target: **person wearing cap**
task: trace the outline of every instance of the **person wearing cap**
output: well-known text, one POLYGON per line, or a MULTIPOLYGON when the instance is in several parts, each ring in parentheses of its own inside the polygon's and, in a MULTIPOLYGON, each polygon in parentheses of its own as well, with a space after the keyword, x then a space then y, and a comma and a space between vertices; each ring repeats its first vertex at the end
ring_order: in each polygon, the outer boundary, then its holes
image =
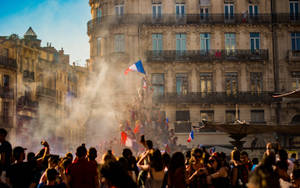
POLYGON ((0 166, 2 169, 2 170, 6 171, 7 167, 11 164, 12 160, 12 148, 11 144, 7 141, 6 142, 7 131, 5 129, 1 128, 0 129, 0 166))
POLYGON ((93 164, 88 161, 86 157, 87 153, 87 150, 84 144, 83 144, 77 148, 76 153, 76 158, 72 164, 68 167, 66 172, 68 181, 70 188, 96 188, 99 183, 98 182, 98 176, 97 169, 93 164))
POLYGON ((24 162, 25 156, 25 150, 27 149, 20 146, 18 146, 13 149, 13 154, 14 162, 8 167, 6 176, 7 176, 9 182, 12 188, 28 187, 32 184, 34 175, 33 174, 29 164, 26 162, 24 162))

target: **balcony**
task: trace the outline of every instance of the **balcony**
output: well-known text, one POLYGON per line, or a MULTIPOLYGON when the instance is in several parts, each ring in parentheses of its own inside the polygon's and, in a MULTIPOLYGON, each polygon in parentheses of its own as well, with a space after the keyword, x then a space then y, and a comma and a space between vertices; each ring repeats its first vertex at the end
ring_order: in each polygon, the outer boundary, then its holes
POLYGON ((0 116, 0 127, 3 128, 13 128, 13 117, 9 116, 0 116))
POLYGON ((36 101, 32 101, 31 99, 24 96, 21 96, 18 100, 17 105, 17 109, 18 111, 23 110, 36 111, 38 107, 38 102, 36 101))
POLYGON ((251 92, 239 92, 235 95, 231 94, 231 95, 224 92, 213 92, 209 93, 193 92, 185 94, 169 93, 167 93, 162 96, 158 96, 153 98, 154 101, 159 103, 174 104, 250 104, 270 104, 277 101, 278 100, 272 97, 272 92, 253 93, 251 92))
POLYGON ((56 91, 52 89, 46 88, 39 86, 37 88, 37 96, 40 97, 48 97, 56 99, 56 91))
POLYGON ((288 58, 288 61, 291 62, 300 62, 300 51, 298 51, 288 50, 288 56, 287 54, 288 58))
POLYGON ((14 99, 14 90, 10 88, 6 87, 0 87, 0 96, 1 98, 10 99, 14 99))
POLYGON ((264 61, 268 60, 268 50, 254 50, 256 51, 248 50, 230 50, 232 51, 225 50, 195 50, 181 51, 171 50, 165 50, 161 51, 148 51, 146 52, 146 56, 147 62, 202 62, 225 61, 233 61, 237 62, 244 61, 250 62, 248 61, 264 61))
POLYGON ((286 24, 299 25, 300 23, 300 15, 292 15, 289 13, 277 13, 279 14, 274 14, 273 21, 275 23, 282 24, 286 24))
POLYGON ((23 73, 23 79, 24 81, 33 82, 35 81, 34 72, 31 72, 27 70, 24 70, 23 73))
POLYGON ((188 14, 180 16, 173 14, 164 14, 160 16, 154 18, 152 14, 125 14, 127 15, 119 16, 112 15, 110 16, 105 16, 98 18, 93 19, 89 21, 87 25, 88 29, 88 35, 95 29, 99 26, 104 25, 109 25, 132 24, 157 25, 195 25, 216 24, 268 24, 272 23, 272 18, 271 14, 260 14, 253 16, 242 14, 237 14, 225 16, 225 14, 211 14, 207 15, 193 14, 188 14))
POLYGON ((17 64, 15 59, 9 58, 6 56, 0 56, 0 66, 4 66, 5 68, 9 68, 15 70, 17 70, 17 64))

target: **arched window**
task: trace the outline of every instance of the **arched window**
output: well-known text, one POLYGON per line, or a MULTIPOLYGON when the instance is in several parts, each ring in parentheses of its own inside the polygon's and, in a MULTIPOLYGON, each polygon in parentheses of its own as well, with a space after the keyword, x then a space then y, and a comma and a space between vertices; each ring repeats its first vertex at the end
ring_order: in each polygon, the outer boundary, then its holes
POLYGON ((291 124, 296 125, 300 125, 300 115, 295 115, 292 119, 291 124))

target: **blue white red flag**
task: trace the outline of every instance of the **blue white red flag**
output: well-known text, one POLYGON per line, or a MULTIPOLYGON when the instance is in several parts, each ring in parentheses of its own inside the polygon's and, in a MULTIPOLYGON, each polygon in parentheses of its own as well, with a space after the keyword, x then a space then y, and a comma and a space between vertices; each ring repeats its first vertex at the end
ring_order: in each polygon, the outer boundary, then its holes
POLYGON ((194 138, 194 131, 192 130, 189 135, 189 137, 187 141, 187 142, 191 142, 194 138))
POLYGON ((146 73, 143 67, 142 62, 141 60, 137 61, 135 64, 131 65, 127 70, 126 68, 125 75, 127 75, 129 71, 134 71, 139 72, 145 74, 146 74, 146 73))

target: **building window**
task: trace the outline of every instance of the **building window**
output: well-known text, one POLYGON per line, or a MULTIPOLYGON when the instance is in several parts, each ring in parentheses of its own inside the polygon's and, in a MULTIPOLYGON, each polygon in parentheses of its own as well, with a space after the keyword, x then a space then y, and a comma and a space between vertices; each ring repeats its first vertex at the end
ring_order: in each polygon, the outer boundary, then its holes
POLYGON ((236 95, 238 91, 238 74, 236 72, 232 72, 230 73, 226 73, 225 76, 225 90, 227 95, 236 95))
POLYGON ((261 93, 263 89, 263 79, 262 72, 252 72, 250 73, 251 87, 251 92, 256 93, 261 93))
POLYGON ((175 7, 176 11, 176 16, 177 16, 181 17, 185 15, 185 4, 183 3, 176 3, 175 7))
POLYGON ((9 102, 3 102, 2 105, 2 113, 3 117, 2 117, 4 122, 8 122, 9 118, 9 102))
POLYGON ((164 74, 155 73, 151 75, 152 81, 151 79, 152 83, 152 88, 153 86, 154 91, 153 95, 156 96, 163 96, 164 94, 164 74))
POLYGON ((203 94, 212 92, 212 73, 200 73, 200 90, 202 94, 203 92, 203 94))
POLYGON ((300 72, 291 72, 292 82, 292 89, 295 90, 299 88, 300 88, 300 72))
POLYGON ((290 7, 290 18, 293 20, 298 20, 299 16, 299 2, 297 1, 289 1, 290 7))
POLYGON ((101 42, 102 38, 100 37, 98 37, 97 40, 97 56, 101 55, 101 42))
POLYGON ((300 51, 300 33, 291 33, 291 39, 292 47, 292 51, 300 51))
POLYGON ((251 122, 254 123, 265 123, 264 116, 264 110, 251 110, 251 122))
POLYGON ((214 111, 210 110, 208 111, 200 111, 200 116, 201 120, 204 120, 208 122, 213 122, 214 120, 214 111))
POLYGON ((190 115, 189 111, 176 111, 176 121, 190 121, 190 115))
POLYGON ((152 50, 155 51, 162 51, 163 47, 163 43, 162 38, 163 38, 162 34, 152 34, 152 50))
POLYGON ((235 50, 236 48, 236 38, 235 33, 225 33, 225 48, 227 52, 231 52, 235 50))
POLYGON ((234 123, 235 121, 235 120, 239 119, 239 115, 240 115, 239 111, 233 110, 226 110, 226 118, 225 116, 226 120, 225 118, 226 123, 234 123))
POLYGON ((176 89, 177 95, 186 95, 188 92, 188 75, 184 73, 178 73, 180 74, 176 74, 176 89))
POLYGON ((119 34, 115 35, 115 52, 123 52, 125 51, 124 44, 124 35, 122 34, 119 34))
POLYGON ((253 53, 255 50, 259 50, 260 48, 260 34, 258 33, 250 33, 250 48, 253 53))
POLYGON ((176 121, 178 121, 174 124, 175 130, 175 132, 190 132, 191 130, 191 123, 189 122, 190 120, 190 112, 188 111, 176 111, 176 121))
POLYGON ((157 3, 159 4, 152 4, 152 14, 153 18, 161 18, 162 14, 162 7, 161 3, 157 3))
POLYGON ((8 88, 9 88, 10 84, 10 76, 8 75, 4 75, 3 78, 3 87, 8 88))
POLYGON ((224 15, 226 20, 229 20, 234 18, 234 4, 232 3, 225 3, 224 6, 224 15))
POLYGON ((124 5, 122 4, 118 4, 120 5, 116 5, 115 8, 115 12, 117 16, 123 16, 124 14, 124 5))
POLYGON ((102 11, 101 7, 98 7, 96 11, 96 14, 98 15, 96 15, 99 20, 102 16, 102 11))
POLYGON ((200 19, 203 20, 207 20, 209 17, 209 11, 208 7, 200 7, 200 19))
POLYGON ((3 56, 8 57, 9 55, 9 49, 5 48, 1 48, 3 49, 0 49, 0 56, 3 56))
POLYGON ((176 50, 177 52, 181 52, 186 50, 186 34, 176 34, 176 50))
POLYGON ((256 5, 250 4, 248 8, 248 13, 250 18, 257 17, 258 15, 258 5, 256 5))
POLYGON ((210 49, 210 34, 208 33, 204 33, 200 34, 200 50, 206 52, 208 52, 210 49))
POLYGON ((211 0, 199 0, 199 5, 202 6, 210 6, 211 1, 210 3, 211 0))

